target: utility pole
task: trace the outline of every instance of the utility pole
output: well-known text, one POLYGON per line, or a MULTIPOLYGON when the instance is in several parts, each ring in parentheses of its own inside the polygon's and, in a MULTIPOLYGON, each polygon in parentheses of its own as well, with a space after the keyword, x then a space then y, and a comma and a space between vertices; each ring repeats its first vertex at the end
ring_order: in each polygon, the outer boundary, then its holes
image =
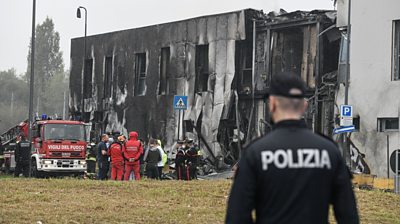
POLYGON ((81 82, 82 87, 81 90, 81 98, 82 96, 81 103, 81 118, 83 121, 84 107, 84 79, 87 67, 86 69, 87 50, 86 48, 87 30, 87 10, 85 7, 81 6, 79 6, 77 10, 77 18, 81 18, 81 13, 80 9, 83 9, 85 12, 85 22, 84 41, 84 51, 83 70, 83 74, 81 82))
MULTIPOLYGON (((348 9, 347 36, 347 50, 346 67, 345 84, 345 88, 344 105, 348 105, 349 86, 350 68, 350 48, 351 28, 351 0, 348 0, 348 9)), ((346 163, 350 164, 350 169, 351 167, 351 161, 349 149, 349 144, 347 141, 347 133, 343 133, 343 155, 345 159, 346 163)))
POLYGON ((63 95, 63 106, 62 111, 63 109, 63 115, 62 116, 64 121, 65 119, 65 115, 66 111, 65 107, 65 103, 66 99, 65 101, 66 93, 64 90, 63 95))
POLYGON ((10 105, 11 109, 11 114, 14 114, 14 92, 12 92, 11 97, 11 107, 10 105))
MULTIPOLYGON (((30 88, 29 107, 28 121, 29 123, 28 136, 28 140, 31 144, 32 140, 32 136, 33 108, 33 104, 34 84, 34 71, 35 51, 35 26, 36 6, 36 0, 33 0, 33 5, 32 22, 31 51, 31 65, 30 84, 30 88)), ((29 170, 31 170, 32 162, 31 158, 30 160, 29 158, 29 170)), ((31 177, 31 172, 29 172, 29 177, 31 177)))

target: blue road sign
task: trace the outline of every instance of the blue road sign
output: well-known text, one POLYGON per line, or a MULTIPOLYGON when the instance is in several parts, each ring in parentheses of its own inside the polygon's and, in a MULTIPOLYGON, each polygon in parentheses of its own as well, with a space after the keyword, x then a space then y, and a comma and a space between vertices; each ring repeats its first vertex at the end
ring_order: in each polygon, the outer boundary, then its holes
POLYGON ((349 132, 353 132, 355 130, 355 126, 349 126, 345 127, 342 127, 336 128, 333 130, 333 134, 337 134, 349 132))
POLYGON ((340 109, 341 113, 340 112, 341 116, 342 117, 353 117, 353 113, 352 106, 348 105, 341 105, 340 109))
POLYGON ((187 108, 187 96, 181 96, 175 95, 174 97, 173 106, 174 104, 174 109, 177 110, 186 110, 187 108))

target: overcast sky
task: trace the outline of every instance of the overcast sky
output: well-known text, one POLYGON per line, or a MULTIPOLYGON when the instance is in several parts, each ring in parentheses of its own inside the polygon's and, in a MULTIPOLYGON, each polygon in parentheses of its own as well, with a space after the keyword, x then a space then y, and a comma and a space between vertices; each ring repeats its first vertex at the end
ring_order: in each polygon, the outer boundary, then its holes
MULTIPOLYGON (((88 9, 88 35, 96 34, 174 21, 205 15, 233 11, 248 8, 261 9, 267 12, 281 8, 287 11, 322 9, 334 9, 332 0, 78 0, 77 0, 36 0, 36 24, 42 23, 47 16, 53 19, 55 30, 59 32, 61 37, 60 43, 64 58, 65 67, 69 69, 70 53, 70 39, 84 35, 84 20, 76 18, 76 8, 81 5, 88 9)), ((0 0, 0 70, 15 68, 19 74, 24 73, 27 67, 27 54, 31 32, 32 14, 32 0, 0 0)))

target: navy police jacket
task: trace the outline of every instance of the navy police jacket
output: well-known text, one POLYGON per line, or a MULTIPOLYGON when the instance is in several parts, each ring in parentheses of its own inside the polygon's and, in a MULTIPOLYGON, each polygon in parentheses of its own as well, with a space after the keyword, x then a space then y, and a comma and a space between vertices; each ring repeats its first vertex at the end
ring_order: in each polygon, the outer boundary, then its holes
POLYGON ((239 164, 229 198, 226 217, 226 224, 244 224, 255 223, 259 224, 290 223, 322 224, 328 222, 328 213, 330 204, 332 204, 337 222, 346 224, 359 223, 359 219, 354 194, 351 183, 351 175, 348 170, 335 143, 308 130, 302 120, 286 120, 276 124, 272 132, 249 145, 245 150, 239 164), (254 209, 257 217, 253 220, 252 213, 254 209))

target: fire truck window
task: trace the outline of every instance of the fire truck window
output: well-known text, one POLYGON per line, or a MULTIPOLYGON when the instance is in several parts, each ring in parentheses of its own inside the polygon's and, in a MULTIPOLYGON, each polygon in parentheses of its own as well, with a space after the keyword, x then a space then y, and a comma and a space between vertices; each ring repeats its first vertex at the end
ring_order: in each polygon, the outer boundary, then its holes
POLYGON ((79 125, 59 124, 49 124, 45 126, 44 134, 44 138, 47 140, 67 140, 84 141, 85 139, 85 131, 83 125, 79 125))
POLYGON ((35 125, 34 127, 33 125, 32 134, 34 138, 40 137, 40 134, 41 126, 39 126, 35 125))

